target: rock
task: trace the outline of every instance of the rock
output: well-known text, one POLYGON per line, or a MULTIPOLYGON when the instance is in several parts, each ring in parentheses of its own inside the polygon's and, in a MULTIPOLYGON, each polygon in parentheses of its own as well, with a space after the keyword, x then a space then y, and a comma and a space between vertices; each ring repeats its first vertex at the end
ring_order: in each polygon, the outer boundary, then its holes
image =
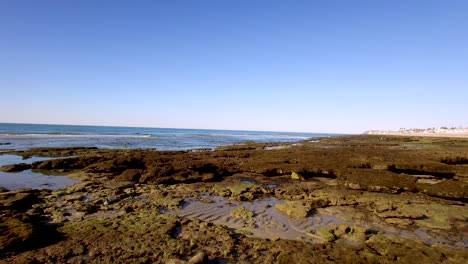
POLYGON ((26 170, 31 169, 31 164, 21 163, 17 164, 7 165, 0 167, 0 171, 7 172, 20 172, 26 170))
POLYGON ((420 183, 416 184, 417 190, 428 195, 443 198, 447 198, 455 200, 455 199, 460 200, 468 200, 468 182, 459 181, 445 180, 434 184, 420 183))
POLYGON ((55 170, 60 170, 58 169, 69 170, 82 169, 89 165, 98 161, 101 157, 72 157, 68 158, 64 158, 56 159, 42 161, 32 162, 32 169, 55 170))
POLYGON ((180 209, 181 206, 183 202, 183 200, 182 198, 164 197, 157 197, 154 202, 158 205, 169 209, 180 209))
POLYGON ((116 181, 127 181, 138 182, 141 176, 141 170, 137 169, 128 169, 123 172, 123 173, 116 177, 115 178, 116 181))
POLYGON ((233 217, 246 219, 251 218, 255 215, 254 214, 253 212, 246 209, 246 208, 242 206, 235 209, 230 212, 230 215, 233 217))
POLYGON ((34 231, 32 226, 31 221, 27 215, 23 213, 19 214, 3 213, 0 217, 0 251, 6 251, 10 250, 21 249, 23 243, 29 240, 33 237, 34 231))
POLYGON ((326 228, 324 229, 318 229, 316 232, 322 239, 328 242, 333 242, 336 238, 332 231, 330 229, 326 228))
POLYGON ((80 200, 83 198, 85 193, 72 193, 74 194, 67 195, 63 197, 64 200, 69 202, 73 201, 80 200))
POLYGON ((447 248, 432 246, 427 246, 422 242, 417 240, 407 239, 399 237, 392 237, 379 234, 374 236, 373 236, 366 241, 366 246, 370 248, 388 260, 396 260, 400 263, 433 263, 437 262, 456 263, 466 263, 466 258, 467 254, 462 252, 461 255, 465 255, 465 261, 452 256, 447 259, 447 256, 451 251, 447 248))
POLYGON ((330 201, 326 199, 315 198, 317 199, 311 199, 306 201, 308 202, 313 209, 322 208, 326 207, 330 205, 330 201))
POLYGON ((386 220, 384 221, 388 224, 400 226, 404 226, 405 227, 410 225, 414 222, 413 221, 409 219, 391 218, 384 219, 386 220))
POLYGON ((93 182, 89 181, 85 181, 85 182, 78 183, 68 188, 68 192, 70 193, 79 192, 84 192, 86 191, 86 187, 93 185, 93 182))
POLYGON ((185 264, 189 262, 183 261, 185 260, 175 259, 170 259, 166 261, 166 264, 185 264))
POLYGON ((295 172, 292 172, 291 175, 291 179, 296 180, 304 180, 303 176, 302 176, 295 172))
POLYGON ((21 210, 19 211, 25 210, 29 208, 35 203, 39 202, 39 199, 36 194, 27 192, 6 192, 0 194, 0 209, 21 210))
POLYGON ((231 193, 232 196, 238 196, 249 191, 250 191, 256 187, 259 187, 254 184, 248 183, 240 183, 238 184, 227 186, 227 188, 231 193))
POLYGON ((103 204, 105 205, 109 205, 114 203, 118 201, 119 199, 119 197, 115 196, 108 196, 104 202, 103 204))
POLYGON ((340 237, 341 237, 350 233, 354 230, 353 229, 347 225, 338 225, 338 226, 334 228, 331 230, 335 236, 340 237))
POLYGON ((104 184, 104 187, 110 189, 116 189, 120 190, 132 187, 135 185, 135 182, 129 181, 118 181, 112 180, 114 181, 109 181, 108 183, 104 184))
POLYGON ((377 213, 378 216, 382 218, 396 218, 417 219, 422 219, 426 217, 427 210, 423 207, 421 205, 406 204, 402 205, 401 205, 394 210, 381 212, 382 213, 377 213))
POLYGON ((255 199, 255 195, 254 194, 250 192, 245 192, 247 193, 244 193, 238 196, 236 200, 245 201, 251 201, 255 199))
POLYGON ((205 198, 200 199, 201 202, 206 203, 212 203, 214 202, 210 199, 205 197, 205 198))
POLYGON ((415 220, 415 223, 420 226, 432 229, 447 230, 448 230, 452 229, 452 225, 448 222, 443 220, 425 219, 421 219, 423 220, 415 220))
POLYGON ((374 204, 374 210, 376 213, 380 213, 394 209, 391 203, 383 201, 375 201, 374 204))
POLYGON ((361 226, 352 226, 351 229, 351 231, 347 233, 347 238, 357 241, 365 241, 369 237, 375 233, 377 232, 361 226))
POLYGON ((344 185, 346 187, 353 190, 361 190, 362 188, 360 184, 361 183, 345 182, 344 185))
POLYGON ((188 262, 188 263, 192 263, 196 264, 203 263, 206 261, 206 255, 203 251, 201 252, 200 252, 195 255, 191 258, 190 259, 188 262))
POLYGON ((85 213, 88 214, 96 212, 97 209, 96 205, 94 205, 86 203, 81 203, 77 204, 73 207, 78 211, 80 211, 85 213))
POLYGON ((317 230, 317 234, 319 234, 324 240, 329 241, 333 241, 339 238, 344 238, 356 241, 364 241, 371 235, 371 231, 367 228, 359 226, 350 226, 343 224, 341 225, 333 226, 326 228, 317 230))
POLYGON ((281 212, 292 218, 305 218, 311 213, 312 209, 312 208, 311 204, 309 204, 303 201, 287 201, 284 203, 275 205, 275 208, 281 212))

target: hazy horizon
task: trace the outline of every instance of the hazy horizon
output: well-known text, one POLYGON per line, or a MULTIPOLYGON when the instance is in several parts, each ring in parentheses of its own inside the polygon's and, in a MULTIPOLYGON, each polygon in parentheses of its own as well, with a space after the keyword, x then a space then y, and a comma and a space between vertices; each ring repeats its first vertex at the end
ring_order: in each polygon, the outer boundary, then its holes
POLYGON ((402 127, 413 128, 468 126, 468 73, 468 1, 295 1, 291 3, 280 1, 142 1, 136 2, 92 1, 67 2, 47 1, 5 1, 0 3, 0 87, 3 101, 0 105, 0 123, 13 123, 203 129, 356 134, 369 130, 397 130, 402 127))
POLYGON ((200 128, 178 127, 156 127, 134 126, 130 126, 108 125, 104 125, 106 126, 100 125, 78 124, 60 124, 38 123, 16 123, 0 122, 0 124, 8 124, 23 125, 52 126, 72 126, 95 127, 104 127, 127 128, 136 128, 159 129, 169 129, 192 130, 207 130, 238 131, 261 132, 266 132, 283 133, 281 132, 290 133, 306 133, 315 134, 313 133, 322 134, 342 134, 344 135, 349 134, 353 133, 332 133, 316 131, 317 132, 303 131, 283 131, 261 130, 252 130, 232 129, 228 129, 206 128, 200 128))

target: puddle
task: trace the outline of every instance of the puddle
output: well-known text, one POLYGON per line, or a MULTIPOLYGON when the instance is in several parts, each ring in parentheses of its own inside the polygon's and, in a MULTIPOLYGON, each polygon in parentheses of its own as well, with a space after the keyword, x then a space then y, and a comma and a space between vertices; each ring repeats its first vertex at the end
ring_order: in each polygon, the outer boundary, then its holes
MULTIPOLYGON (((47 189, 54 190, 61 189, 67 186, 72 185, 78 182, 65 176, 50 176, 35 172, 31 170, 26 170, 21 172, 8 173, 0 171, 0 187, 6 188, 10 190, 15 190, 23 188, 42 189, 47 189)), ((37 161, 49 160, 54 158, 38 157, 32 157, 27 159, 23 159, 23 157, 15 155, 0 155, 0 166, 8 165, 12 164, 25 163, 30 164, 37 161)))
POLYGON ((252 184, 256 184, 256 182, 252 180, 248 179, 244 179, 244 178, 238 180, 242 183, 252 184))
POLYGON ((468 248, 468 239, 462 235, 458 236, 453 234, 436 232, 420 228, 414 229, 399 228, 375 222, 363 223, 356 220, 349 219, 349 215, 340 210, 339 207, 334 207, 320 208, 311 216, 304 219, 292 219, 281 213, 274 206, 284 202, 275 198, 269 198, 252 202, 242 202, 226 200, 222 197, 216 196, 203 195, 199 199, 189 198, 185 199, 183 208, 178 210, 169 210, 165 212, 176 214, 181 217, 194 218, 220 225, 224 225, 235 230, 242 230, 248 236, 266 239, 278 239, 301 240, 316 243, 320 243, 324 242, 320 237, 316 235, 316 230, 338 225, 341 224, 346 224, 350 226, 362 226, 382 233, 389 236, 400 237, 419 240, 428 245, 445 245, 450 247, 463 248, 468 248), (230 212, 242 206, 254 213, 254 217, 245 219, 231 216, 230 212))
POLYGON ((270 184, 265 184, 257 182, 253 180, 244 178, 240 178, 239 181, 239 182, 249 184, 253 184, 265 187, 266 188, 273 189, 278 187, 279 185, 280 184, 268 183, 270 184))
POLYGON ((384 233, 389 236, 406 238, 411 239, 417 239, 421 241, 425 244, 430 246, 435 245, 444 245, 449 247, 458 248, 468 248, 468 239, 465 235, 465 237, 461 234, 456 235, 445 232, 434 232, 420 228, 416 229, 401 229, 394 227, 383 226, 379 226, 384 233))
POLYGON ((191 218, 197 218, 201 220, 228 226, 230 228, 246 231, 249 236, 257 237, 267 239, 278 239, 276 238, 295 240, 309 240, 312 242, 319 237, 314 236, 315 229, 323 228, 330 225, 334 225, 344 223, 344 221, 332 214, 327 213, 326 209, 319 211, 312 216, 305 219, 292 219, 282 214, 275 209, 275 205, 283 202, 275 198, 269 198, 252 202, 244 202, 230 201, 218 196, 203 196, 213 201, 210 203, 203 202, 192 198, 185 199, 184 207, 180 210, 169 210, 168 212, 184 217, 191 218), (242 206, 254 213, 254 217, 246 219, 234 217, 230 215, 231 211, 242 206))
POLYGON ((32 157, 25 159, 24 160, 22 156, 14 155, 0 155, 0 167, 6 165, 22 163, 31 164, 34 162, 39 161, 49 160, 55 158, 45 157, 32 157))

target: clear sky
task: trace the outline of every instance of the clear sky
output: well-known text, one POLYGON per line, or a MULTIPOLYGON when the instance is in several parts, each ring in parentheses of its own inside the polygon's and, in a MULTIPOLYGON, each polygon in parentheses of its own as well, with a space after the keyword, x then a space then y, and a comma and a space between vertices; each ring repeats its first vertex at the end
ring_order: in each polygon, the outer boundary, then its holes
POLYGON ((149 127, 205 128, 286 131, 359 133, 369 129, 397 129, 401 127, 468 126, 468 1, 393 0, 313 1, 239 0, 95 1, 2 0, 0 4, 0 122, 141 126, 149 127))

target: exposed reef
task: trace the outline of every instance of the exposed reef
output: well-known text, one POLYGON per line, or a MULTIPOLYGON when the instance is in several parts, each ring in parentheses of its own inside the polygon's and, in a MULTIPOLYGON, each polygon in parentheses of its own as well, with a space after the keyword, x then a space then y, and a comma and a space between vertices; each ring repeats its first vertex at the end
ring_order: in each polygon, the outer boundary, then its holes
POLYGON ((215 150, 180 151, 128 150, 107 150, 92 148, 35 149, 2 153, 27 157, 36 156, 61 158, 35 162, 30 165, 14 164, 2 167, 3 171, 15 172, 24 169, 68 176, 81 182, 58 191, 36 190, 0 191, 0 262, 11 263, 129 263, 364 263, 464 263, 468 257, 468 139, 402 137, 362 135, 279 144, 246 144, 222 147, 215 150))

